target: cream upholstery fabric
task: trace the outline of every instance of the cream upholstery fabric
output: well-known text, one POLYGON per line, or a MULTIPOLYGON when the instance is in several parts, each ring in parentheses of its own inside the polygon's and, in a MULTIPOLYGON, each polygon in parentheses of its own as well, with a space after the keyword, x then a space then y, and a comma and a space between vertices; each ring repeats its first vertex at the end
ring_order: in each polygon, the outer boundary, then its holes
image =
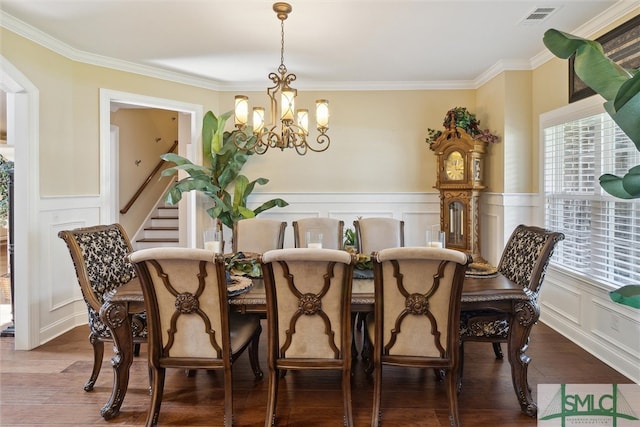
MULTIPOLYGON (((408 316, 403 320, 401 333, 396 336, 394 346, 389 350, 389 354, 441 357, 442 355, 436 344, 437 342, 447 352, 448 322, 454 274, 458 264, 465 264, 468 256, 458 251, 435 248, 398 248, 384 250, 377 253, 376 260, 382 264, 384 319, 383 342, 387 343, 391 340, 396 318, 406 308, 407 297, 401 293, 397 286, 396 273, 391 260, 397 260, 402 276, 402 283, 408 294, 427 294, 434 278, 438 274, 442 261, 449 261, 440 272, 443 279, 439 280, 437 290, 428 298, 429 310, 439 327, 440 337, 433 337, 432 320, 425 316, 408 316)), ((374 326, 374 316, 369 316, 367 324, 369 335, 375 341, 374 326)))
POLYGON ((367 336, 373 341, 374 399, 372 425, 379 425, 382 372, 383 365, 417 367, 428 367, 446 370, 451 425, 458 425, 457 396, 459 339, 458 329, 463 281, 470 257, 461 252, 449 249, 418 247, 384 249, 374 254, 373 259, 375 291, 375 307, 373 315, 367 316, 367 336))
POLYGON ((127 259, 134 264, 142 285, 148 319, 149 338, 149 361, 152 378, 152 400, 147 419, 147 426, 156 425, 162 399, 165 368, 206 369, 223 369, 225 373, 225 424, 230 426, 233 412, 231 367, 232 363, 244 349, 250 346, 251 355, 250 359, 256 377, 262 377, 257 358, 258 341, 261 329, 259 317, 254 315, 229 314, 226 279, 223 255, 201 249, 176 248, 153 248, 133 252, 127 259))
POLYGON ((240 252, 263 253, 269 250, 283 248, 284 242, 284 234, 286 226, 286 222, 271 219, 253 218, 249 218, 238 221, 234 223, 233 238, 233 253, 240 252))
POLYGON ((356 232, 358 243, 358 252, 364 254, 370 254, 373 252, 388 248, 400 247, 404 247, 404 222, 400 220, 392 218, 362 218, 353 222, 356 232))
POLYGON ((302 248, 307 247, 306 234, 307 230, 316 229, 323 233, 322 246, 323 249, 342 249, 343 238, 344 222, 334 218, 305 218, 296 220, 292 223, 294 231, 294 243, 296 248, 302 248))
POLYGON ((269 426, 275 417, 278 384, 282 372, 287 370, 308 369, 334 369, 342 371, 342 386, 344 403, 345 425, 353 425, 350 388, 351 366, 351 297, 354 257, 344 251, 328 249, 291 248, 265 252, 261 257, 266 292, 268 329, 269 395, 268 409, 265 426, 269 426))

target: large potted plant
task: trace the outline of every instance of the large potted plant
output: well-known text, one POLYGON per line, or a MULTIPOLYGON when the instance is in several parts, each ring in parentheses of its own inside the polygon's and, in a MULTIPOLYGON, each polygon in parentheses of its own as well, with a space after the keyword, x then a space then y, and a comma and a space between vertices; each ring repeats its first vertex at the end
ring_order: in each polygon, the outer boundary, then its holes
POLYGON ((168 153, 161 156, 162 159, 176 165, 163 171, 161 176, 170 176, 184 170, 189 176, 178 181, 171 186, 165 198, 166 202, 172 205, 177 204, 181 199, 184 192, 199 191, 211 198, 215 204, 206 211, 213 218, 233 230, 233 223, 244 218, 251 218, 268 209, 287 206, 287 202, 279 198, 269 200, 254 209, 247 208, 247 198, 253 191, 256 184, 263 185, 269 182, 267 178, 261 178, 251 181, 239 172, 253 153, 253 151, 242 150, 232 141, 230 132, 224 131, 225 123, 233 112, 227 112, 216 118, 213 112, 208 111, 203 118, 202 138, 204 166, 195 164, 188 159, 173 153, 168 153), (233 186, 233 196, 229 191, 233 186))
MULTIPOLYGON (((543 40, 546 47, 556 56, 566 60, 575 54, 574 67, 576 75, 588 86, 599 94, 606 100, 604 107, 606 111, 640 151, 640 74, 638 69, 626 69, 611 60, 606 56, 602 47, 598 42, 579 37, 554 29, 546 30, 543 40)), ((599 179, 602 187, 606 192, 618 198, 627 199, 640 198, 640 164, 629 170, 623 177, 610 174, 603 174, 599 179)))

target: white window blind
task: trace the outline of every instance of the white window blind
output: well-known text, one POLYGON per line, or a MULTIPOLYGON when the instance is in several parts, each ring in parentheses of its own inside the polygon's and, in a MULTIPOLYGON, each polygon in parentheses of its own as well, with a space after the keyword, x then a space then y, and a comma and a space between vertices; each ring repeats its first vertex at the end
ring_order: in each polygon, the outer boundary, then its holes
POLYGON ((632 167, 640 164, 640 154, 635 146, 606 113, 600 113, 581 118, 572 118, 567 122, 543 128, 544 154, 545 223, 548 228, 563 232, 566 238, 557 248, 554 255, 554 262, 562 266, 616 287, 629 284, 640 284, 640 202, 615 198, 607 194, 599 185, 599 176, 608 172, 622 177, 632 167))

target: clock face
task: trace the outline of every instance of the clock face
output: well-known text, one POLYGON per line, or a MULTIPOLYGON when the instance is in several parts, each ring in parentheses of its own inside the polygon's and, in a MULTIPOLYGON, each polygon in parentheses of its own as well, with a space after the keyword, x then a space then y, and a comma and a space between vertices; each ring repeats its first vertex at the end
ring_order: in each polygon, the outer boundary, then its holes
POLYGON ((459 151, 452 151, 447 157, 444 162, 444 167, 446 178, 449 180, 463 180, 464 176, 464 171, 465 167, 464 162, 462 155, 459 151))

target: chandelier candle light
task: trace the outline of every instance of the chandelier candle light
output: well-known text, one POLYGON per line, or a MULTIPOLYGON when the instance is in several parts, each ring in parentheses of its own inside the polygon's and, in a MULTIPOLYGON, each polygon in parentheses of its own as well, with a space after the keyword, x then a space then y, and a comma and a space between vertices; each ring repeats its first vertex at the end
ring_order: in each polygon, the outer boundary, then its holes
POLYGON ((273 9, 281 23, 281 63, 276 73, 270 73, 268 77, 275 85, 266 89, 271 105, 271 119, 269 123, 265 123, 265 109, 261 107, 254 107, 252 118, 252 135, 245 132, 248 123, 249 109, 248 97, 243 95, 235 95, 235 126, 237 130, 233 136, 233 141, 238 148, 248 151, 252 150, 258 154, 265 154, 269 148, 294 148, 298 154, 303 155, 309 150, 316 152, 326 151, 330 144, 330 139, 327 134, 329 117, 328 99, 316 99, 316 126, 319 133, 314 144, 310 145, 307 140, 309 133, 309 111, 305 109, 295 110, 295 99, 297 95, 297 90, 289 85, 297 79, 294 73, 287 74, 287 69, 284 63, 284 21, 292 10, 291 4, 281 2, 273 3, 273 9), (280 117, 280 130, 275 120, 278 113, 280 117), (279 109, 277 97, 278 92, 281 98, 279 109))

